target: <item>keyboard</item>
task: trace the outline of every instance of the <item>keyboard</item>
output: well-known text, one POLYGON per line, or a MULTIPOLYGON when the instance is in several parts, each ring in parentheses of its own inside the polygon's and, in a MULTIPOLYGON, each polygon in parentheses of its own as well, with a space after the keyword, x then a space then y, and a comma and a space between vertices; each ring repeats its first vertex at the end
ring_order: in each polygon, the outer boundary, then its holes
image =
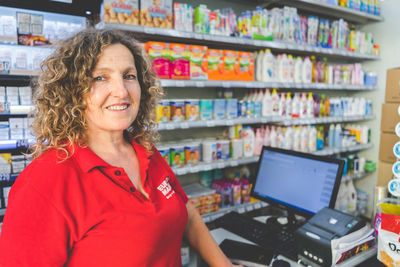
POLYGON ((262 223, 244 215, 242 215, 236 212, 231 212, 219 218, 215 221, 216 225, 255 243, 260 246, 274 251, 278 254, 280 254, 292 260, 297 261, 297 252, 294 234, 294 232, 285 230, 278 226, 262 223))

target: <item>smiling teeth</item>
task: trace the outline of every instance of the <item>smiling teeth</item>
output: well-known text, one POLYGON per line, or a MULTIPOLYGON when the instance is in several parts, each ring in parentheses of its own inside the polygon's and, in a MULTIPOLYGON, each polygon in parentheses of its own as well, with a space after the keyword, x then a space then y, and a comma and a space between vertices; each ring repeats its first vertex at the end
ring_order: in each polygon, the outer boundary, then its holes
POLYGON ((111 106, 106 109, 113 110, 123 110, 127 108, 127 105, 124 105, 120 106, 111 106))

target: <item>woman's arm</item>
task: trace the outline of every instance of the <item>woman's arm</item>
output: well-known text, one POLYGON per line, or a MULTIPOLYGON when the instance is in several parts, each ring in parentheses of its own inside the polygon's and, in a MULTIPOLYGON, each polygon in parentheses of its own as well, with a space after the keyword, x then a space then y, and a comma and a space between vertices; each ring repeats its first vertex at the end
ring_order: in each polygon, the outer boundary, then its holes
POLYGON ((185 236, 191 245, 200 255, 208 264, 211 267, 221 267, 242 266, 240 265, 233 265, 229 260, 224 254, 210 233, 207 227, 203 221, 200 215, 194 207, 188 202, 186 205, 188 213, 188 221, 185 230, 185 236))

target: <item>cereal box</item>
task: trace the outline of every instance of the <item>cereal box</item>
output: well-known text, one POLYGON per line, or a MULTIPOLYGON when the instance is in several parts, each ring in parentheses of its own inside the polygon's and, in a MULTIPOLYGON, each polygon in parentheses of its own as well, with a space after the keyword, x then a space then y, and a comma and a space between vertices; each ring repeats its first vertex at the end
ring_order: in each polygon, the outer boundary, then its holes
POLYGON ((157 75, 160 79, 170 79, 170 62, 168 49, 168 45, 167 43, 159 42, 147 42, 145 45, 146 52, 150 58, 152 62, 152 68, 153 70, 157 75))
POLYGON ((224 68, 222 58, 222 50, 216 49, 208 49, 207 52, 207 69, 208 79, 211 80, 224 80, 224 78, 222 74, 224 68))
POLYGON ((238 64, 238 60, 237 62, 238 57, 238 53, 237 51, 227 50, 223 50, 223 58, 224 66, 222 75, 224 78, 224 80, 235 80, 237 75, 235 73, 235 65, 238 64))
POLYGON ((238 55, 238 64, 236 64, 235 73, 236 75, 234 76, 236 80, 247 81, 254 81, 254 58, 253 53, 249 52, 239 52, 238 55))
POLYGON ((139 7, 138 0, 103 0, 103 6, 101 12, 101 16, 103 21, 107 22, 123 24, 128 24, 139 25, 139 7))
POLYGON ((190 56, 188 48, 188 45, 182 44, 169 43, 169 50, 171 61, 171 79, 190 79, 190 56))
POLYGON ((172 0, 140 0, 140 25, 145 26, 165 28, 172 28, 173 24, 172 7, 172 0))
POLYGON ((170 121, 171 112, 170 111, 170 105, 169 100, 160 100, 157 105, 156 110, 156 121, 159 122, 163 122, 170 121))
POLYGON ((190 79, 202 80, 206 80, 208 79, 207 68, 207 60, 206 56, 207 50, 207 46, 189 45, 190 59, 190 79))

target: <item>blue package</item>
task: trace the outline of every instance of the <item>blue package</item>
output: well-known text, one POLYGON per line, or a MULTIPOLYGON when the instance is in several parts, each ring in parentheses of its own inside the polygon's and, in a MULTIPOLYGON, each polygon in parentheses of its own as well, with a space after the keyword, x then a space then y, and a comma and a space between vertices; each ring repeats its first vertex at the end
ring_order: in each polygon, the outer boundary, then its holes
POLYGON ((225 119, 225 115, 226 107, 225 99, 214 99, 213 102, 213 115, 214 119, 225 119))
POLYGON ((237 99, 227 99, 226 102, 226 117, 230 119, 233 119, 238 117, 238 103, 237 99))

